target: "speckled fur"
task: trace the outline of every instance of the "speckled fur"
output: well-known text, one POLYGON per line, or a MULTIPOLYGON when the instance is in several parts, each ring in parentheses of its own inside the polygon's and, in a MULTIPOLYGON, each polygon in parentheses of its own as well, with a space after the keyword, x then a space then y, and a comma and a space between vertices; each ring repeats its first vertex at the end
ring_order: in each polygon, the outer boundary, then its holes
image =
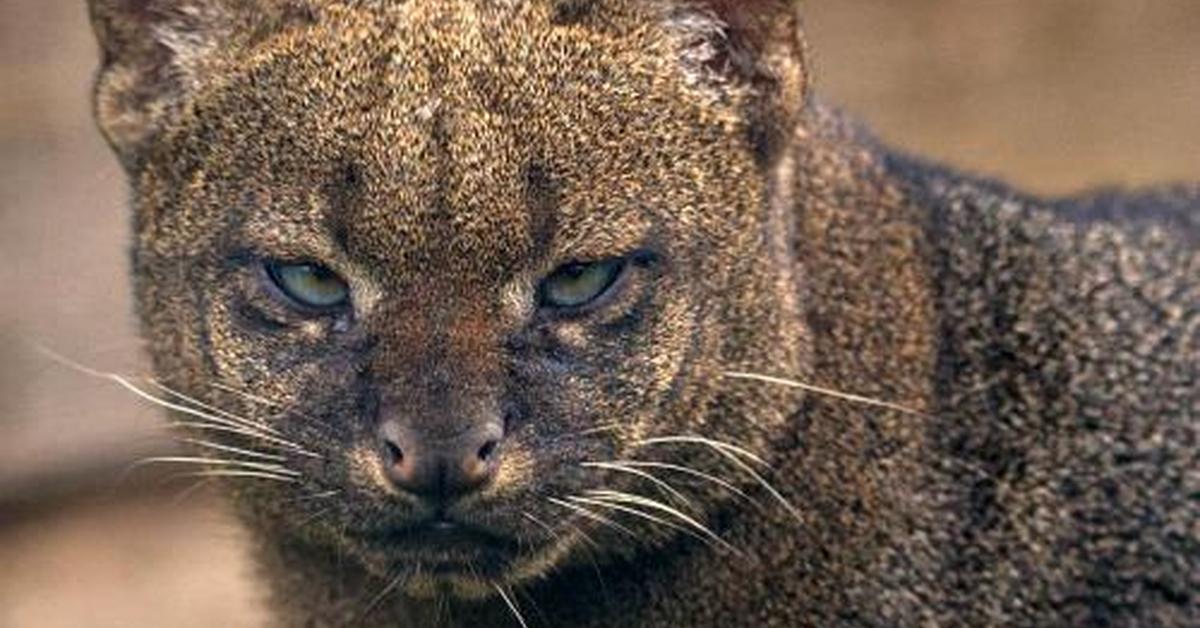
POLYGON ((891 152, 810 95, 800 27, 789 3, 661 0, 218 1, 91 0, 105 62, 97 82, 97 119, 130 174, 134 208, 134 277, 145 334, 160 376, 188 394, 268 424, 320 457, 287 456, 299 483, 231 482, 227 491, 259 544, 258 554, 281 626, 512 626, 517 621, 489 583, 510 584, 530 626, 1187 625, 1200 616, 1200 471, 1196 423, 1200 312, 1200 186, 1066 201, 1042 201, 891 152), (521 544, 510 559, 469 577, 422 577, 422 555, 392 553, 363 534, 420 515, 420 506, 379 481, 373 433, 379 419, 399 413, 431 432, 451 433, 469 416, 502 412, 511 419, 497 482, 454 514, 521 544), (600 487, 651 491, 634 477, 584 470, 579 461, 639 458, 690 465, 736 481, 760 507, 701 481, 671 480, 703 506, 701 516, 737 553, 616 513, 635 540, 546 500, 600 487), (583 319, 557 319, 535 308, 535 284, 558 264, 646 252, 609 301, 583 319), (354 289, 354 312, 314 319, 279 304, 258 269, 262 258, 318 260, 345 276, 354 289), (704 446, 638 444, 649 436, 689 434, 729 440, 769 458, 769 479, 800 512, 796 516, 704 446), (728 370, 764 373, 903 404, 916 415, 724 376, 728 370), (273 399, 271 408, 213 387, 214 381, 273 399), (408 577, 362 617, 394 575, 408 577), (552 533, 533 525, 524 512, 551 523, 552 533), (333 490, 337 498, 305 501, 306 496, 333 490))

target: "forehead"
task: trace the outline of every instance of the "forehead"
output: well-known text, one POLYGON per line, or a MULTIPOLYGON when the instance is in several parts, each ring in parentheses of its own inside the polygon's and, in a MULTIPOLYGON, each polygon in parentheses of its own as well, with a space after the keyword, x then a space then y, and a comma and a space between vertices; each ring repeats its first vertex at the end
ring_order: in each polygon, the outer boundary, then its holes
MULTIPOLYGON (((387 9, 331 9, 314 28, 287 34, 263 47, 222 91, 221 131, 239 136, 242 166, 263 174, 263 219, 277 222, 280 211, 338 234, 350 248, 367 255, 451 264, 477 258, 480 250, 502 251, 513 260, 526 258, 531 250, 581 246, 602 250, 637 245, 627 239, 650 229, 670 177, 692 177, 685 163, 720 136, 723 122, 699 107, 689 107, 685 82, 675 80, 663 54, 653 54, 664 44, 652 30, 609 23, 606 28, 555 24, 549 2, 477 2, 451 1, 386 3, 387 9)), ((488 265, 501 269, 507 262, 493 254, 488 265)))

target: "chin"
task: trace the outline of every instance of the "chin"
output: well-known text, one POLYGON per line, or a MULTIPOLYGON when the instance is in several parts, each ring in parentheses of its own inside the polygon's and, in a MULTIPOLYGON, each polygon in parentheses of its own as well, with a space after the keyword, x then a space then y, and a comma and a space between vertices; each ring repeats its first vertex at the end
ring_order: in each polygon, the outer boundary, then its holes
POLYGON ((527 540, 522 541, 481 527, 445 521, 437 521, 394 527, 381 527, 352 534, 355 552, 368 570, 393 582, 394 588, 416 598, 451 597, 470 600, 487 598, 495 595, 498 587, 507 587, 542 575, 567 552, 557 543, 538 546, 527 540))
POLYGON ((444 597, 451 597, 463 600, 482 600, 494 596, 496 592, 496 583, 463 573, 423 573, 412 574, 404 583, 403 592, 411 598, 420 599, 430 599, 444 597))

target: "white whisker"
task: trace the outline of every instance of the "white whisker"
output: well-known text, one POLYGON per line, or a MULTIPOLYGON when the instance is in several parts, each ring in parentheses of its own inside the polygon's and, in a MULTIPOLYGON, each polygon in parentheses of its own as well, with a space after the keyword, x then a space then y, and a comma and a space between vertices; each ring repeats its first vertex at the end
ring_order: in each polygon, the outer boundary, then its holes
POLYGON ((599 564, 596 559, 596 554, 601 551, 601 546, 585 531, 580 527, 569 521, 564 524, 571 529, 584 543, 587 547, 587 556, 601 590, 603 598, 608 604, 610 601, 608 587, 599 564))
POLYGON ((676 499, 686 506, 693 507, 692 502, 683 494, 668 483, 656 477, 650 473, 633 467, 615 462, 582 462, 580 465, 586 468, 594 468, 605 469, 624 473, 636 476, 649 481, 672 497, 676 499))
POLYGON ((298 482, 297 478, 279 475, 272 473, 252 471, 229 470, 223 469, 214 469, 202 471, 183 473, 174 475, 171 477, 194 478, 217 478, 221 477, 263 479, 278 481, 286 483, 293 483, 298 482))
POLYGON ((294 525, 298 528, 302 528, 314 522, 318 519, 332 510, 332 507, 328 507, 318 511, 314 514, 303 519, 294 525))
POLYGON ((147 378, 145 381, 167 394, 180 400, 189 403, 198 408, 218 415, 229 420, 243 425, 249 429, 261 430, 267 433, 282 437, 282 434, 265 423, 240 416, 202 401, 171 388, 155 379, 147 378))
POLYGON ((566 508, 596 522, 606 525, 637 539, 640 536, 628 528, 610 519, 581 506, 574 504, 552 497, 546 498, 553 504, 566 508))
POLYGON ((528 625, 514 601, 505 591, 501 585, 497 583, 493 583, 493 586, 502 598, 517 620, 522 628, 528 628, 528 625))
POLYGON ((398 573, 376 596, 375 595, 362 612, 359 618, 359 622, 366 619, 375 608, 401 584, 405 579, 405 572, 398 573))
POLYGON ((206 448, 263 460, 282 462, 286 461, 286 457, 277 455, 258 452, 237 447, 215 443, 203 440, 190 438, 178 438, 180 442, 206 448))
POLYGON ((215 478, 205 478, 194 483, 186 489, 178 493, 172 500, 172 505, 177 506, 181 505, 186 499, 206 486, 214 482, 215 478))
POLYGON ((755 462, 765 467, 771 467, 766 461, 756 454, 743 447, 731 444, 726 442, 698 436, 662 436, 643 440, 638 443, 642 445, 651 445, 669 443, 689 443, 706 445, 713 448, 742 456, 755 462))
POLYGON ((523 517, 545 530, 551 537, 557 539, 559 535, 551 526, 528 512, 522 512, 523 517))
POLYGON ((620 431, 624 426, 614 423, 599 426, 568 434, 568 436, 574 437, 578 437, 601 433, 608 432, 620 431))
POLYGON ((297 444, 282 438, 263 433, 256 428, 251 428, 236 422, 217 416, 152 395, 131 382, 130 379, 116 373, 103 372, 83 366, 44 347, 38 346, 40 350, 50 358, 68 367, 90 376, 115 382, 120 386, 138 397, 161 407, 194 417, 215 425, 221 425, 243 434, 284 446, 301 454, 319 458, 317 454, 307 451, 297 444))
POLYGON ((641 506, 659 511, 676 518, 684 522, 705 536, 729 550, 739 553, 736 549, 706 526, 693 518, 678 510, 660 502, 642 496, 611 490, 595 490, 586 492, 590 496, 597 499, 615 501, 627 504, 641 506))
POLYGON ((152 395, 131 382, 129 378, 116 373, 104 372, 84 366, 41 345, 37 345, 37 349, 51 359, 67 367, 95 378, 112 381, 138 397, 161 407, 203 420, 207 423, 226 427, 230 433, 238 433, 276 444, 302 455, 317 458, 322 457, 289 440, 263 432, 261 428, 211 414, 152 395))
POLYGON ((215 424, 191 421, 170 420, 170 425, 198 431, 205 431, 240 435, 256 439, 283 449, 308 457, 321 458, 319 455, 299 447, 293 443, 240 428, 233 427, 223 424, 215 424))
POLYGON ((159 406, 201 419, 212 424, 222 425, 239 431, 243 434, 292 449, 298 453, 316 457, 315 453, 309 452, 290 440, 264 433, 260 430, 185 406, 162 399, 141 390, 121 376, 113 374, 111 378, 136 395, 159 406))
POLYGON ((295 477, 301 477, 300 473, 275 464, 269 464, 213 458, 178 456, 159 456, 141 459, 131 465, 130 470, 153 464, 191 464, 248 469, 273 473, 295 477))
POLYGON ((677 472, 702 479, 717 485, 749 501, 755 501, 743 491, 731 483, 713 475, 686 466, 674 464, 648 461, 618 460, 613 463, 635 468, 640 467, 653 468, 677 472))
POLYGON ((923 417, 930 416, 923 412, 890 402, 840 391, 798 381, 759 374, 739 372, 725 372, 724 376, 731 379, 749 380, 779 385, 832 397, 855 403, 888 409, 906 414, 923 417))
POLYGON ((727 452, 720 450, 723 455, 734 464, 744 471, 761 486, 798 521, 803 523, 803 517, 799 510, 794 506, 770 483, 749 465, 735 456, 727 452))
POLYGON ((699 537, 682 526, 637 509, 627 504, 617 503, 597 497, 569 496, 568 499, 579 504, 586 504, 630 515, 686 534, 690 534, 707 542, 703 537, 699 537))
POLYGON ((688 443, 704 445, 711 448, 745 472, 756 482, 761 486, 798 521, 803 522, 803 518, 799 510, 794 506, 768 481, 738 455, 747 456, 766 466, 765 462, 750 452, 729 444, 701 437, 683 436, 685 437, 661 437, 642 441, 643 444, 688 443))

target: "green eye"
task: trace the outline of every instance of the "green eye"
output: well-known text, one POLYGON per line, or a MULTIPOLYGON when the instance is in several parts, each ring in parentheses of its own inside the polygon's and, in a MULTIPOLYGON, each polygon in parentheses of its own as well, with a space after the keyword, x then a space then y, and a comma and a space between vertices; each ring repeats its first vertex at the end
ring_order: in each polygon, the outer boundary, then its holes
POLYGON ((583 307, 601 297, 614 285, 624 269, 626 263, 622 258, 592 263, 571 263, 559 268, 543 281, 541 288, 541 301, 543 306, 562 309, 583 307))
POLYGON ((327 267, 311 263, 303 263, 289 264, 269 261, 266 266, 268 274, 275 285, 291 300, 302 306, 315 309, 328 309, 338 307, 347 303, 349 296, 349 288, 345 281, 327 267))

